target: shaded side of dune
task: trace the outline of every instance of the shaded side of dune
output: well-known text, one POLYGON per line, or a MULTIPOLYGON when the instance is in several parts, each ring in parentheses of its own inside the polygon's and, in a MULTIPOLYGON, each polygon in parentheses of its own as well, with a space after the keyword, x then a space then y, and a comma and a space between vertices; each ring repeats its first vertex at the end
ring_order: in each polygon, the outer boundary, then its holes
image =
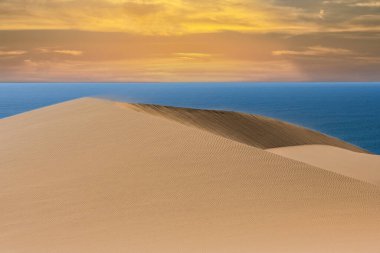
POLYGON ((309 129, 266 117, 255 115, 227 111, 181 108, 165 106, 142 104, 136 104, 118 103, 119 106, 131 108, 138 111, 143 111, 177 121, 183 124, 190 125, 209 131, 213 133, 245 144, 263 149, 302 145, 319 144, 334 146, 357 152, 367 153, 369 152, 358 147, 340 140, 309 129))

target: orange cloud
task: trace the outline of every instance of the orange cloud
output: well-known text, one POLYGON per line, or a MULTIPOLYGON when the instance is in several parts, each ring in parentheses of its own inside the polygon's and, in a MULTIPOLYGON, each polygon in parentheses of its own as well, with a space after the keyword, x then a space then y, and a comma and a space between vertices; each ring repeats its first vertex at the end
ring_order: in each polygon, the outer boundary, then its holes
POLYGON ((241 80, 245 81, 280 80, 337 80, 341 78, 371 80, 379 79, 379 37, 380 25, 378 1, 348 0, 273 0, 267 1, 251 0, 50 0, 0 0, 0 81, 18 80, 73 81, 184 81, 207 80, 222 81, 241 80))
POLYGON ((0 50, 0 56, 17 56, 22 55, 26 53, 28 52, 22 50, 18 50, 6 51, 0 50))
POLYGON ((83 52, 78 50, 54 50, 53 52, 55 53, 74 56, 79 56, 83 54, 83 52))
POLYGON ((309 47, 308 49, 301 51, 281 50, 271 52, 276 56, 291 55, 298 56, 296 55, 307 56, 311 56, 332 55, 351 55, 354 53, 350 50, 341 48, 332 48, 317 46, 313 46, 315 47, 309 47))

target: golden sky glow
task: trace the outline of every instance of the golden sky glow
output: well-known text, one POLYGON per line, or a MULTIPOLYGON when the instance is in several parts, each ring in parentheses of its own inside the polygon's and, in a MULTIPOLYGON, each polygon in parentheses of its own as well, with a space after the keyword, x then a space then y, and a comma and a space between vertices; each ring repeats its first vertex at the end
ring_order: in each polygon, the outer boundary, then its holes
POLYGON ((380 2, 367 0, 270 0, 266 1, 252 0, 49 0, 0 0, 0 81, 226 81, 297 81, 306 80, 337 81, 361 81, 380 80, 379 68, 380 64, 380 2))

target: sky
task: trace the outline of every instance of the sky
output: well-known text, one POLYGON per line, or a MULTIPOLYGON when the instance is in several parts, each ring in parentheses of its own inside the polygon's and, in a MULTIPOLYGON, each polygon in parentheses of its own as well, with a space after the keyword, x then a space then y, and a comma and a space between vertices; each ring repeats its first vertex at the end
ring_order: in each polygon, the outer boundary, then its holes
POLYGON ((376 0, 206 0, 0 0, 0 82, 189 82, 268 81, 380 81, 380 1, 376 0))

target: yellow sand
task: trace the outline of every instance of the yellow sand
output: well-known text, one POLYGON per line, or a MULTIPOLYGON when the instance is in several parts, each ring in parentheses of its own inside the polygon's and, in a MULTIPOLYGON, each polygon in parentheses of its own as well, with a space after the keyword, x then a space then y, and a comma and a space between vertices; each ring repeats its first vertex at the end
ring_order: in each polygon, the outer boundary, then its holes
POLYGON ((300 161, 325 169, 364 181, 379 185, 380 187, 380 156, 354 152, 345 149, 324 145, 306 145, 302 146, 289 147, 269 149, 267 151, 286 157, 300 161))
POLYGON ((280 156, 215 134, 207 131, 126 107, 122 108, 113 102, 91 99, 80 99, 0 120, 0 252, 10 253, 69 253, 126 252, 141 253, 159 252, 172 253, 223 252, 298 253, 355 253, 359 252, 378 253, 380 246, 380 190, 377 186, 280 156))

